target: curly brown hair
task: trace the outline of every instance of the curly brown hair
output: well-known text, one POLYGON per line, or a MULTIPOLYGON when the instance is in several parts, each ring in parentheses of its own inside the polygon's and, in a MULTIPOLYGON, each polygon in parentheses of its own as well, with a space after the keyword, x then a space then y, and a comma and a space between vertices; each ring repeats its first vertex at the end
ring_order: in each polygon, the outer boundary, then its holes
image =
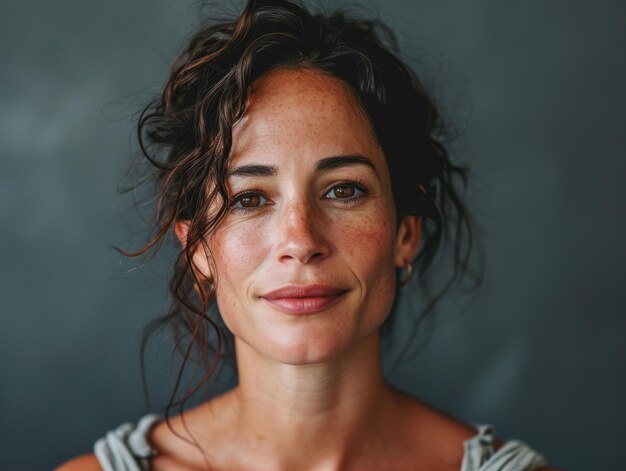
POLYGON ((182 407, 192 393, 210 377, 224 349, 223 341, 230 335, 219 319, 211 319, 207 313, 214 300, 216 280, 201 280, 193 266, 193 253, 220 224, 228 210, 227 172, 232 142, 233 125, 243 116, 252 86, 259 77, 279 68, 312 69, 339 79, 349 87, 370 120, 389 167, 398 220, 405 214, 422 217, 423 239, 421 250, 414 262, 421 288, 428 286, 427 273, 443 242, 451 248, 452 269, 449 277, 439 289, 433 292, 415 323, 432 309, 441 296, 466 273, 472 245, 470 218, 459 195, 459 184, 465 185, 467 169, 451 162, 444 143, 447 133, 434 102, 414 73, 398 56, 397 42, 391 30, 380 21, 354 18, 341 11, 326 15, 312 12, 300 2, 285 0, 247 0, 239 17, 233 20, 216 22, 201 27, 178 56, 161 95, 145 108, 138 121, 138 135, 142 155, 155 167, 156 199, 153 236, 142 250, 127 255, 135 256, 158 250, 178 220, 189 222, 186 244, 180 250, 171 279, 172 306, 168 314, 152 324, 149 329, 171 324, 184 359, 166 413, 166 418, 174 404, 182 407), (175 402, 185 365, 194 346, 205 363, 204 375, 196 387, 175 402))

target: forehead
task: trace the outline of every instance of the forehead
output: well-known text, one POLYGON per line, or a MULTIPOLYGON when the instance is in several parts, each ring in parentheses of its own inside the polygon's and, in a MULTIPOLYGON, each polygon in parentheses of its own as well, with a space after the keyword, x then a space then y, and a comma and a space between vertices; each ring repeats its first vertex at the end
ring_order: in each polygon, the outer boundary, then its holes
POLYGON ((233 127, 233 146, 232 159, 236 160, 249 151, 257 152, 281 147, 290 152, 300 152, 303 147, 314 148, 321 154, 328 153, 357 152, 372 153, 373 149, 379 150, 371 123, 350 88, 340 80, 318 71, 309 69, 289 70, 280 69, 267 74, 255 82, 243 118, 233 127))

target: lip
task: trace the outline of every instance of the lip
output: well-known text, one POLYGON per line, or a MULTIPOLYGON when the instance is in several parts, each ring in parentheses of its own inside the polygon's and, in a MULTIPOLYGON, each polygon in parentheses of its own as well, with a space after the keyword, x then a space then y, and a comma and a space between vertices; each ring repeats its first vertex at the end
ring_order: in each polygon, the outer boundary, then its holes
POLYGON ((289 285, 270 292, 261 296, 259 296, 275 308, 282 312, 289 314, 311 314, 323 311, 337 303, 348 290, 332 286, 317 284, 315 285, 289 285))

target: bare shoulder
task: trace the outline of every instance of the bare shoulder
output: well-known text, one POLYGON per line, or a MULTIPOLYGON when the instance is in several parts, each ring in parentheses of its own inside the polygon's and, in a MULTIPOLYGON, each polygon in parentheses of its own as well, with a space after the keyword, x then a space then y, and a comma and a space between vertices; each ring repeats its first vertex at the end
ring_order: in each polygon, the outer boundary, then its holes
POLYGON ((397 403, 401 405, 403 415, 407 421, 407 430, 410 430, 416 438, 421 436, 433 438, 439 443, 452 443, 456 445, 472 438, 477 434, 476 428, 456 419, 432 406, 420 401, 405 393, 397 391, 398 399, 397 403))
POLYGON ((423 469, 458 470, 463 458, 465 442, 476 436, 476 429, 402 392, 394 391, 394 402, 396 409, 392 415, 396 423, 400 420, 401 425, 395 429, 402 432, 402 436, 396 438, 396 443, 403 443, 403 449, 407 450, 408 462, 414 463, 418 462, 423 463, 423 469))
POLYGON ((82 455, 67 462, 56 468, 55 471, 103 471, 95 455, 93 454, 88 454, 82 455))
MULTIPOLYGON (((418 438, 431 449, 436 449, 444 456, 451 456, 460 461, 464 442, 471 439, 477 435, 477 429, 452 417, 447 414, 404 393, 399 392, 401 403, 406 414, 408 425, 404 430, 409 430, 416 442, 418 438)), ((536 471, 566 471, 561 468, 543 467, 536 471)), ((495 449, 500 448, 504 443, 499 439, 495 437, 494 442, 495 449)), ((458 469, 453 466, 450 469, 458 469)))
POLYGON ((235 432, 233 411, 228 398, 228 394, 224 394, 173 417, 168 420, 157 423, 151 430, 148 441, 157 454, 152 463, 153 469, 206 469, 207 459, 211 458, 211 465, 220 462, 222 455, 232 448, 230 444, 235 442, 235 432), (204 444, 210 444, 210 450, 205 448, 204 444))

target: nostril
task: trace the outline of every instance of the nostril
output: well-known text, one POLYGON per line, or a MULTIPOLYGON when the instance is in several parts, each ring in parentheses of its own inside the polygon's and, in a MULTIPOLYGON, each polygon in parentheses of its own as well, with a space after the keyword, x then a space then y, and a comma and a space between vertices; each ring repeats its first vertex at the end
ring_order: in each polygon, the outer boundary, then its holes
POLYGON ((313 260, 324 257, 322 252, 315 252, 317 253, 313 253, 309 258, 310 261, 313 260))
POLYGON ((292 240, 281 245, 278 248, 278 259, 283 262, 297 261, 303 264, 309 263, 323 259, 326 255, 328 251, 325 243, 319 240, 307 240, 301 239, 299 240, 292 240))
POLYGON ((308 263, 324 258, 324 253, 320 251, 315 252, 311 253, 307 253, 303 251, 299 252, 294 251, 290 251, 287 253, 285 253, 280 256, 280 260, 285 262, 291 260, 297 260, 304 264, 308 263))
POLYGON ((315 216, 313 207, 294 203, 285 209, 276 228, 275 248, 277 257, 281 262, 297 261, 301 263, 306 263, 323 259, 329 251, 329 247, 323 222, 315 216))

